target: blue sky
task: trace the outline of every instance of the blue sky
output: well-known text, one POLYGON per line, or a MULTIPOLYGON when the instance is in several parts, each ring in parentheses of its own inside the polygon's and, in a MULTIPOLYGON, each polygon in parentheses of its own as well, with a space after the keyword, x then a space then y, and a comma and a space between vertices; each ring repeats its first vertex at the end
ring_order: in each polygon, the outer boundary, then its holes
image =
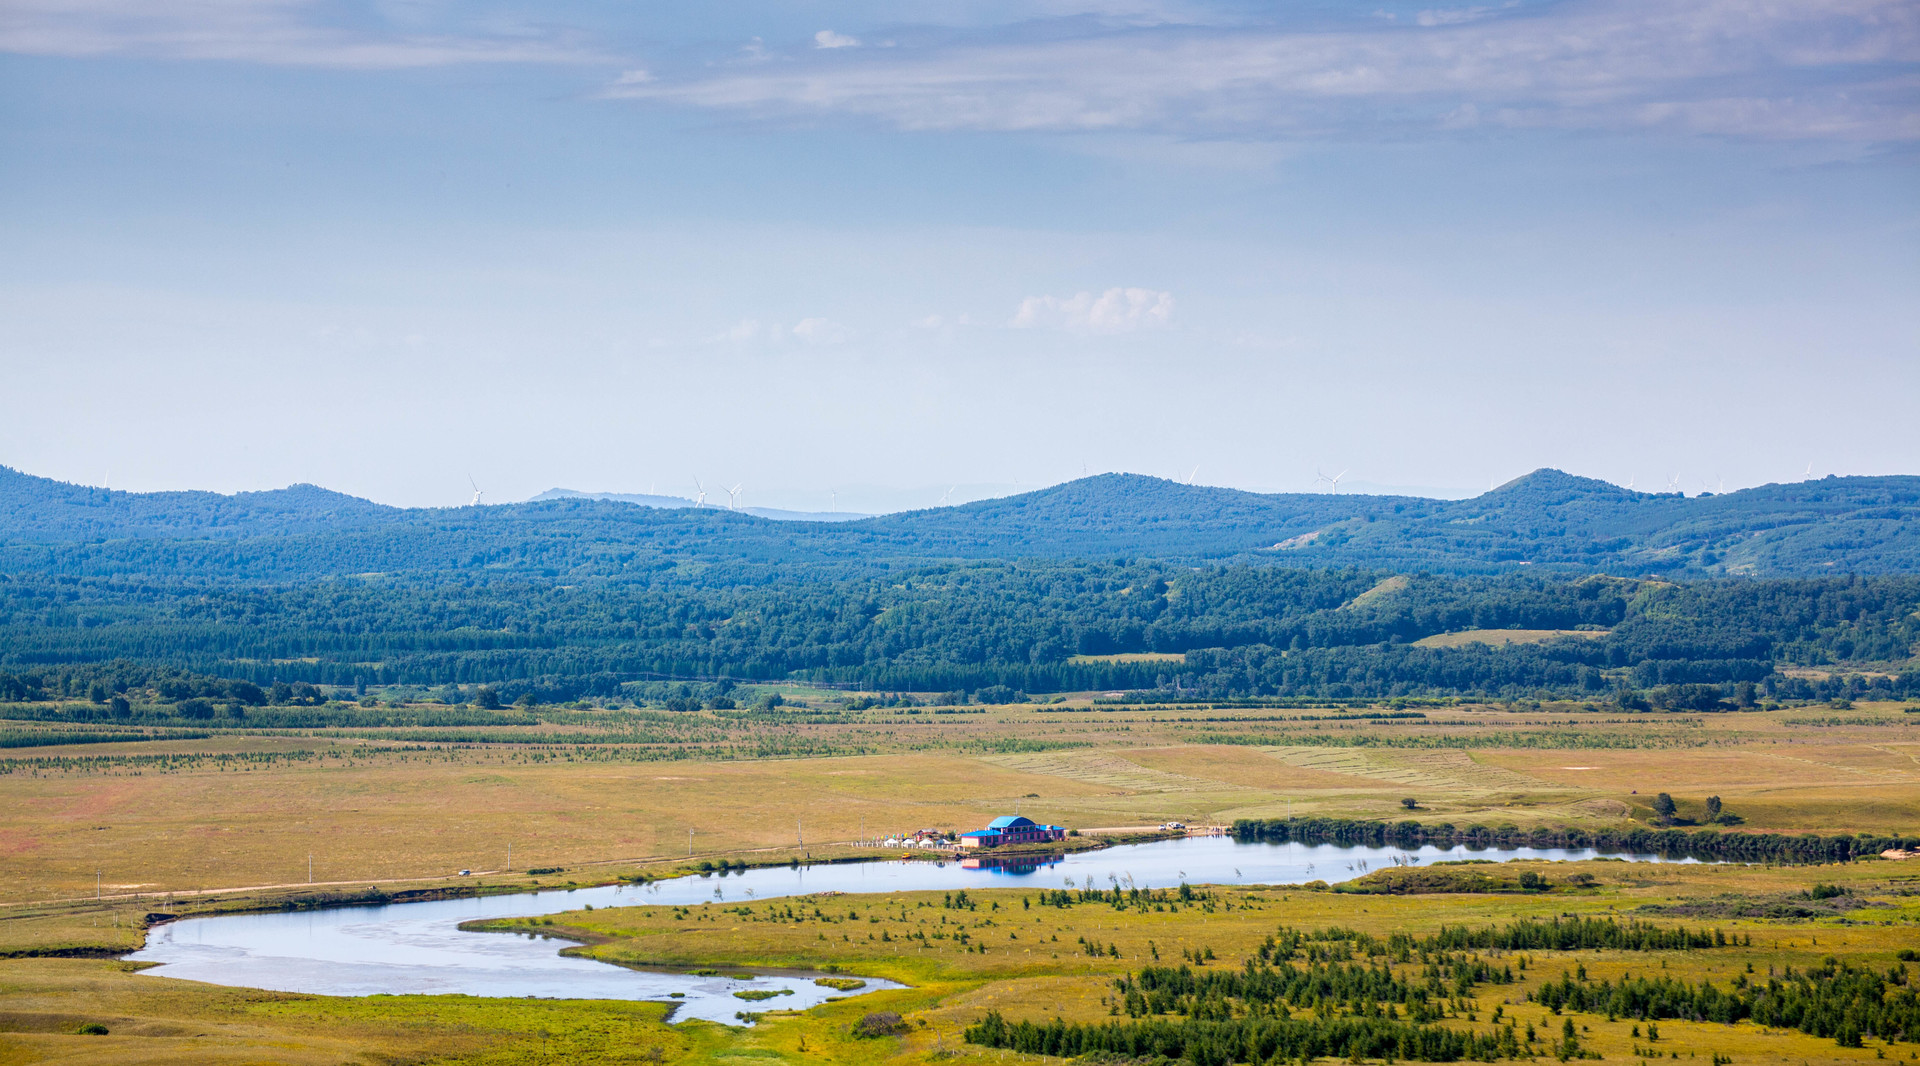
POLYGON ((399 504, 464 502, 470 474, 498 500, 551 487, 688 494, 696 477, 764 506, 894 508, 1123 469, 1265 490, 1314 490, 1316 473, 1350 470, 1346 484, 1466 493, 1547 464, 1640 487, 1727 488, 1827 473, 1920 472, 1910 413, 1920 402, 1920 7, 1895 0, 1262 5, 1200 2, 646 5, 13 0, 0 13, 0 368, 10 385, 0 462, 50 476, 123 488, 265 488, 305 480, 399 504))

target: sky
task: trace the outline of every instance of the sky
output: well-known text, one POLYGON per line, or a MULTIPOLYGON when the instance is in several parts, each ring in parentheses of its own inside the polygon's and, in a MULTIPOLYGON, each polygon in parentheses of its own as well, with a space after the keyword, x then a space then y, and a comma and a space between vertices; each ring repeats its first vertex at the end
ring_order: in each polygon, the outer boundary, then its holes
POLYGON ((743 506, 881 511, 1018 491, 1106 470, 1266 491, 1387 490, 1462 496, 1547 465, 1644 489, 1704 491, 1830 475, 1920 472, 1920 7, 1909 0, 1511 0, 1485 4, 1087 0, 684 4, 252 0, 7 0, 0 16, 0 465, 116 489, 265 489, 305 481, 404 506, 523 499, 547 488, 712 496, 738 485, 743 506))

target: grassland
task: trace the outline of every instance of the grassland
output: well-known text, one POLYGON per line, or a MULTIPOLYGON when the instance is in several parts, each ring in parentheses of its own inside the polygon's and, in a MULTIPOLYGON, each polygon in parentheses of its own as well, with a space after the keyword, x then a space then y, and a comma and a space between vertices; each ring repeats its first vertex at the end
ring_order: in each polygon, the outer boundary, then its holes
POLYGON ((1202 824, 1287 814, 1398 818, 1403 797, 1418 799, 1422 820, 1597 824, 1650 815, 1653 794, 1671 792, 1687 814, 1715 794, 1751 828, 1786 832, 1907 831, 1920 824, 1920 718, 1892 705, 1708 715, 1620 715, 1571 705, 1428 708, 1421 719, 1362 719, 1343 709, 1130 708, 1082 703, 948 715, 881 710, 836 714, 690 715, 719 740, 628 744, 613 711, 603 732, 569 725, 573 740, 554 742, 551 727, 470 728, 467 741, 405 739, 406 730, 214 732, 204 739, 12 749, 0 772, 0 903, 67 898, 116 893, 162 894, 307 881, 350 884, 397 883, 506 868, 509 842, 518 867, 661 862, 694 857, 796 847, 815 851, 908 828, 970 828, 1018 804, 1029 815, 1067 826, 1202 824), (769 732, 791 747, 833 753, 812 757, 753 757, 769 732))
MULTIPOLYGON (((1605 826, 1651 817, 1653 794, 1671 792, 1683 818, 1699 818, 1713 794, 1752 831, 1912 833, 1920 824, 1920 718, 1899 705, 1799 708, 1710 715, 1629 715, 1579 704, 1419 707, 1424 717, 1380 718, 1361 708, 1123 706, 1078 701, 954 714, 888 709, 689 714, 673 739, 634 740, 634 722, 615 711, 580 711, 561 725, 475 727, 426 741, 397 730, 209 729, 206 737, 9 749, 0 770, 0 955, 0 1034, 0 1062, 710 1062, 757 1058, 859 1062, 1000 1059, 956 1044, 960 1027, 990 1008, 1015 1016, 1104 1017, 1113 976, 1185 947, 1212 946, 1226 966, 1278 926, 1424 929, 1528 914, 1621 913, 1715 899, 1786 900, 1817 881, 1844 882, 1880 906, 1809 918, 1714 918, 1755 936, 1750 954, 1672 953, 1669 970, 1719 980, 1747 963, 1800 966, 1832 952, 1887 967, 1895 950, 1920 946, 1913 890, 1920 874, 1892 861, 1818 869, 1586 867, 1601 883, 1581 892, 1365 896, 1286 890, 1220 890, 1212 907, 1142 915, 1080 906, 1033 915, 969 935, 982 955, 944 937, 910 949, 897 938, 930 914, 933 895, 837 900, 861 917, 831 925, 773 921, 766 912, 675 918, 668 908, 627 908, 566 919, 603 959, 676 965, 834 965, 911 984, 738 1031, 701 1023, 666 1026, 657 1005, 415 998, 327 999, 218 988, 140 976, 106 955, 137 947, 149 912, 188 914, 378 892, 496 889, 683 872, 695 860, 853 857, 868 852, 861 840, 920 826, 967 829, 1011 808, 1069 827, 1205 824, 1286 813, 1399 819, 1411 797, 1424 821, 1605 826), (857 1039, 847 1029, 865 1011, 899 1010, 914 1028, 907 1036, 857 1039), (1083 954, 1078 937, 1114 945, 1119 956, 1083 954), (89 1020, 109 1028, 106 1037, 72 1034, 89 1020)), ((1848 1050, 1810 1036, 1675 1022, 1670 1047, 1761 1063, 1862 1061, 1878 1051, 1908 1059, 1909 1045, 1848 1050)), ((1626 1024, 1584 1019, 1607 1059, 1628 1058, 1626 1024)), ((986 892, 966 921, 1011 919, 1022 892, 986 892)), ((1585 958, 1596 973, 1626 962, 1585 958)))

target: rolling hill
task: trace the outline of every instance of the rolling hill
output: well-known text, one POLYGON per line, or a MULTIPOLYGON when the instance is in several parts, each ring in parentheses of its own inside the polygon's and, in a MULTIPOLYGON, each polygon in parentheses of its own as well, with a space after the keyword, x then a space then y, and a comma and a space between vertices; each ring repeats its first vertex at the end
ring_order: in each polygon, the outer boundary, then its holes
POLYGON ((1178 561, 1467 573, 1543 570, 1682 577, 1920 572, 1920 476, 1834 478, 1699 497, 1634 492, 1600 481, 1543 469, 1468 500, 1320 494, 1260 494, 1123 474, 1099 475, 1024 494, 958 506, 834 523, 781 521, 711 508, 662 509, 609 500, 562 498, 515 504, 433 509, 392 508, 310 486, 228 496, 206 492, 126 493, 70 485, 0 467, 0 572, 197 576, 279 581, 363 573, 732 582, 773 566, 859 574, 939 560, 1138 557, 1178 561))

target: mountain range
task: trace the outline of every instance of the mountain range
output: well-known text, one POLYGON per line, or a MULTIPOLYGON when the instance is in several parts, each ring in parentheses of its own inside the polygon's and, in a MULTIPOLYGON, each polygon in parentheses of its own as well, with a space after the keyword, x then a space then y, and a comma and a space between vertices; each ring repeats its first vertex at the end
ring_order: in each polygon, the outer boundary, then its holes
POLYGON ((1102 474, 1023 494, 950 507, 842 521, 787 521, 711 507, 664 507, 572 494, 523 503, 447 508, 394 508, 309 485, 231 495, 203 492, 129 493, 63 483, 0 467, 0 572, 198 576, 254 580, 300 580, 352 574, 522 576, 556 579, 726 580, 727 568, 816 567, 843 572, 872 571, 944 560, 1135 557, 1177 561, 1468 573, 1540 570, 1682 577, 1920 572, 1920 476, 1836 477, 1693 497, 1639 492, 1548 468, 1468 499, 1318 494, 1261 494, 1127 474, 1102 474))

